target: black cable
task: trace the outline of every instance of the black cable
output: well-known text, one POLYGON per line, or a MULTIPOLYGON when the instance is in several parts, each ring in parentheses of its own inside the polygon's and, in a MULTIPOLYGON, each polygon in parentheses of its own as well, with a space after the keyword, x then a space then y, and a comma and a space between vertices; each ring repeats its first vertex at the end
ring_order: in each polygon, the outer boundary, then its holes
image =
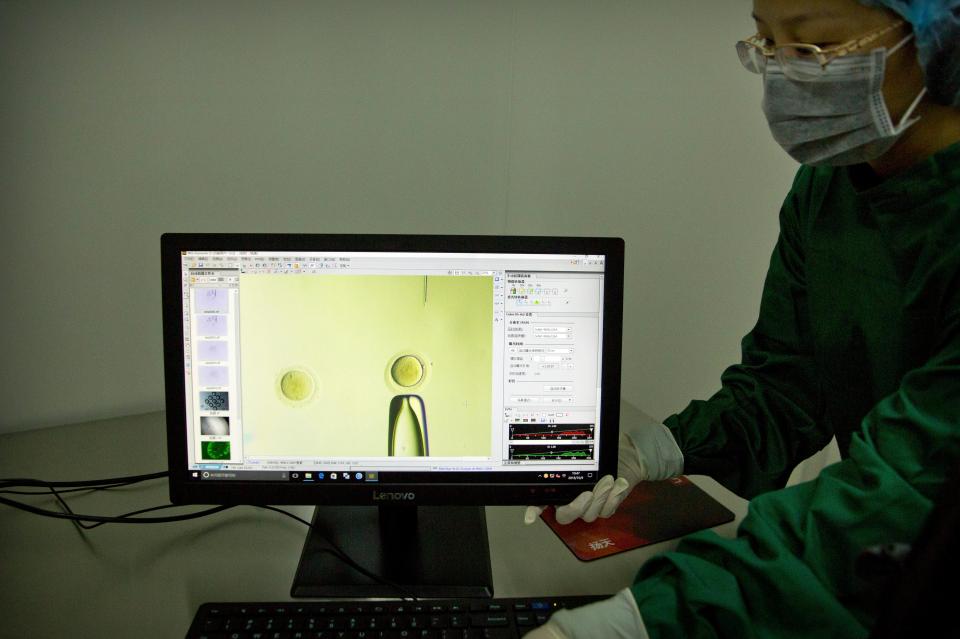
POLYGON ((107 484, 100 486, 96 486, 69 488, 57 490, 51 487, 47 490, 26 490, 0 489, 0 494, 25 495, 49 495, 51 491, 55 491, 60 494, 88 491, 106 490, 131 486, 139 482, 132 482, 130 483, 123 483, 107 484))
MULTIPOLYGON (((61 519, 92 522, 140 524, 164 523, 194 519, 226 510, 233 506, 219 506, 183 515, 164 517, 136 518, 125 515, 112 517, 93 515, 70 514, 39 508, 0 496, 0 503, 11 507, 38 515, 61 519)), ((173 507, 177 505, 170 505, 162 507, 173 507)))
POLYGON ((139 475, 125 476, 96 480, 62 481, 53 482, 28 478, 14 478, 0 479, 0 487, 5 488, 12 486, 57 487, 85 487, 100 486, 106 484, 121 484, 126 485, 170 476, 168 471, 139 475))
MULTIPOLYGON (((61 511, 71 515, 75 514, 73 511, 55 488, 50 487, 49 490, 60 504, 61 511)), ((86 524, 80 521, 74 519, 70 521, 79 529, 90 529, 97 525, 101 525, 103 524, 86 524)), ((84 489, 68 489, 71 490, 86 490, 84 489)), ((89 491, 94 489, 85 489, 89 491)))
MULTIPOLYGON (((169 476, 168 471, 149 474, 110 478, 99 480, 90 480, 59 482, 51 482, 43 480, 29 479, 0 479, 0 485, 19 486, 25 485, 48 489, 49 491, 60 494, 84 491, 104 490, 128 486, 158 478, 169 476), (60 485, 77 486, 73 488, 65 488, 57 491, 53 488, 60 485)), ((35 495, 45 495, 49 494, 47 490, 38 490, 32 491, 8 489, 0 489, 0 494, 35 495)))
MULTIPOLYGON (((142 509, 117 516, 84 515, 75 513, 62 497, 61 493, 89 490, 107 490, 168 476, 166 471, 152 474, 70 482, 52 482, 26 478, 0 480, 1 486, 29 486, 47 488, 47 491, 20 491, 9 489, 0 490, 0 493, 32 495, 53 495, 59 503, 62 512, 47 510, 0 496, 0 503, 34 514, 54 518, 69 520, 81 529, 89 530, 107 523, 135 523, 142 524, 184 521, 218 513, 234 506, 218 506, 188 514, 165 517, 135 517, 144 513, 182 506, 174 503, 142 509), (58 486, 69 487, 57 491, 58 486)), ((370 579, 395 589, 404 599, 416 601, 417 597, 402 586, 365 568, 354 560, 333 541, 307 521, 294 514, 273 506, 260 505, 256 507, 280 513, 301 523, 319 534, 330 547, 320 550, 336 557, 355 570, 370 579)))
MULTIPOLYGON (((167 517, 143 518, 135 518, 135 515, 178 506, 171 504, 143 509, 117 516, 82 515, 75 513, 61 496, 61 493, 90 490, 105 490, 132 485, 141 482, 166 477, 170 474, 166 471, 148 474, 116 477, 96 480, 64 481, 53 482, 28 478, 14 478, 0 480, 0 486, 28 486, 45 487, 57 500, 65 512, 59 512, 42 509, 17 501, 0 497, 0 503, 38 515, 69 520, 87 530, 108 523, 163 523, 193 519, 225 510, 231 506, 220 506, 182 515, 167 517), (57 491, 57 486, 66 486, 73 487, 57 491), (82 522, 96 522, 88 526, 82 522)), ((0 493, 32 495, 47 495, 48 491, 21 491, 6 489, 0 493)))
MULTIPOLYGON (((132 517, 137 515, 160 510, 179 507, 182 505, 172 504, 165 504, 167 505, 156 506, 126 513, 122 515, 116 516, 116 519, 120 519, 132 517)), ((60 504, 62 509, 68 514, 75 516, 76 514, 61 496, 60 493, 65 491, 59 491, 50 487, 50 491, 60 504)), ((86 524, 82 521, 78 519, 73 519, 72 522, 82 529, 89 530, 103 525, 109 523, 118 523, 115 521, 103 521, 90 524, 86 524)), ((35 493, 39 495, 44 493, 35 493)))

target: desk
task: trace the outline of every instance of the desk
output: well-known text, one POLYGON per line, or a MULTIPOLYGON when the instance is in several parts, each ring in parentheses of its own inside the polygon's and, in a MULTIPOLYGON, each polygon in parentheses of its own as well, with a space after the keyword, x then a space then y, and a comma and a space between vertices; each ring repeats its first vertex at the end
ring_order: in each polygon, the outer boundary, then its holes
MULTIPOLYGON (((46 518, 0 505, 0 637, 183 637, 199 603, 218 600, 286 601, 306 532, 305 526, 278 514, 250 507, 240 507, 205 518, 183 522, 143 525, 108 524, 82 533, 69 521, 46 518)), ((166 470, 165 414, 158 412, 0 436, 0 477, 30 477, 53 481, 92 479, 166 470)), ((525 527, 522 506, 486 507, 496 597, 611 593, 630 584, 638 567, 651 555, 676 547, 676 541, 666 542, 589 563, 578 562, 542 521, 525 527)), ((114 515, 169 501, 166 480, 155 480, 131 488, 75 495, 69 502, 76 513, 114 515)), ((715 529, 730 537, 746 512, 746 503, 709 478, 694 476, 693 481, 736 514, 736 521, 715 529)), ((56 511, 54 499, 31 497, 29 503, 56 511)), ((308 520, 313 507, 287 507, 308 520)), ((628 404, 622 404, 623 420, 637 411, 628 404)))

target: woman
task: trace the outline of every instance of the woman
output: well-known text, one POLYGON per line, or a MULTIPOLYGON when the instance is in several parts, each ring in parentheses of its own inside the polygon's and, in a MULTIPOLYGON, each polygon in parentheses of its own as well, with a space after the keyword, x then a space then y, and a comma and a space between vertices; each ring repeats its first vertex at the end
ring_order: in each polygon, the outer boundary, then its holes
POLYGON ((743 362, 724 371, 721 390, 707 401, 693 403, 661 425, 628 425, 621 440, 620 479, 607 478, 557 513, 567 520, 610 515, 636 481, 665 478, 680 472, 708 474, 752 502, 735 540, 707 532, 689 536, 676 550, 646 562, 633 586, 608 600, 559 614, 529 637, 867 636, 878 614, 883 587, 856 573, 855 562, 867 547, 915 540, 960 452, 960 0, 754 0, 757 35, 737 44, 742 63, 764 79, 763 110, 775 139, 802 165, 780 213, 780 233, 765 282, 758 324, 742 341, 743 362), (791 469, 835 436, 844 460, 825 469, 816 480, 783 490, 791 469))

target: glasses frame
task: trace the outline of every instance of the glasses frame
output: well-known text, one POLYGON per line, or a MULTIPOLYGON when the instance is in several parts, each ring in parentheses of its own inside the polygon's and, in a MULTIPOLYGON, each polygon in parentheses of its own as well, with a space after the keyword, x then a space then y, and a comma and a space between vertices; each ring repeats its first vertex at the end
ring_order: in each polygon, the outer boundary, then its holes
POLYGON ((884 35, 906 24, 904 20, 897 20, 889 25, 853 39, 844 43, 830 47, 822 48, 816 45, 804 43, 787 43, 780 45, 765 45, 759 33, 737 42, 738 48, 741 44, 758 50, 765 59, 776 57, 777 51, 787 48, 797 49, 808 52, 814 56, 823 70, 833 60, 851 53, 878 39, 884 35))

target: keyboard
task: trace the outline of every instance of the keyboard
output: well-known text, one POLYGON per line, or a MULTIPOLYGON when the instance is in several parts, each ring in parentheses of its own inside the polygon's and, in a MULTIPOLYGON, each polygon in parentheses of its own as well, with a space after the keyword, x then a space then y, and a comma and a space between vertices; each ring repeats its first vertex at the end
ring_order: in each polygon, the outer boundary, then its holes
POLYGON ((365 600, 347 601, 264 603, 207 603, 200 605, 186 639, 516 639, 547 621, 552 613, 562 608, 571 608, 609 597, 603 596, 585 596, 476 599, 440 599, 408 601, 377 601, 365 600))

